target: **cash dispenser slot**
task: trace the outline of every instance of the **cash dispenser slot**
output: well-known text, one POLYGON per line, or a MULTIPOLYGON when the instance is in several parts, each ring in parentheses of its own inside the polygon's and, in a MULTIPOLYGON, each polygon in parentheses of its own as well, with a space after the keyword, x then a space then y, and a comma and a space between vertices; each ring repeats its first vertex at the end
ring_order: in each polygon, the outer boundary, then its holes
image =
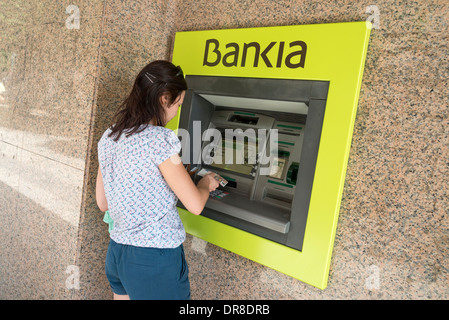
POLYGON ((266 188, 265 191, 263 199, 266 203, 267 202, 284 207, 289 208, 291 208, 292 201, 293 199, 293 195, 282 193, 277 192, 275 189, 270 189, 266 188))
MULTIPOLYGON (((200 148, 195 150, 191 139, 189 159, 194 166, 215 172, 225 178, 229 183, 224 187, 218 187, 227 195, 209 198, 201 215, 266 238, 298 250, 302 250, 309 201, 310 197, 328 86, 328 82, 297 80, 230 78, 225 77, 187 76, 188 88, 181 111, 179 128, 187 129, 191 136, 196 129, 193 125, 194 121, 201 124, 201 136, 203 140, 200 148), (217 136, 212 140, 204 140, 204 134, 207 129, 213 129, 217 136), (247 132, 258 134, 263 131, 267 134, 252 136, 247 132)), ((193 179, 196 184, 201 177, 194 174, 193 179)), ((183 207, 182 202, 177 205, 183 207)))
POLYGON ((207 207, 214 210, 219 211, 228 215, 254 224, 283 234, 288 233, 290 223, 289 219, 290 217, 290 213, 288 209, 282 210, 273 210, 273 207, 269 206, 262 202, 257 202, 255 201, 251 202, 245 197, 234 193, 220 199, 214 199, 212 198, 208 200, 207 207))

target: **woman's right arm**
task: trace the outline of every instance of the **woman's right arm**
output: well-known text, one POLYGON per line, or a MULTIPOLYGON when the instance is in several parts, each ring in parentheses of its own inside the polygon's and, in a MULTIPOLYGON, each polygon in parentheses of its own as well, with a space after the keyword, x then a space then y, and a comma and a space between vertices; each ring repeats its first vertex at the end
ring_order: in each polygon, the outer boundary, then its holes
POLYGON ((219 185, 218 181, 213 176, 213 174, 206 175, 195 185, 185 168, 179 156, 180 155, 174 155, 160 164, 159 168, 163 176, 167 183, 188 211, 198 216, 202 211, 208 199, 210 192, 216 189, 219 185))

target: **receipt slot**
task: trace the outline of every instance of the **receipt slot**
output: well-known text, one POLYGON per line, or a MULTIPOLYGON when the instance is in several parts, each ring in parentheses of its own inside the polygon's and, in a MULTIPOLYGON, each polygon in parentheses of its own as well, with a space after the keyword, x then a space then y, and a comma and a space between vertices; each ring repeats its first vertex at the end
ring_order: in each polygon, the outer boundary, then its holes
MULTIPOLYGON (((219 188, 221 193, 210 197, 201 215, 191 215, 179 202, 178 209, 186 231, 195 236, 321 289, 327 286, 330 264, 346 170, 370 31, 365 21, 359 22, 279 27, 180 32, 176 34, 172 61, 183 68, 189 86, 179 114, 167 126, 177 132, 182 144, 182 160, 193 168, 211 170, 223 176, 229 184, 219 188)), ((193 173, 192 178, 196 181, 201 178, 193 173)))

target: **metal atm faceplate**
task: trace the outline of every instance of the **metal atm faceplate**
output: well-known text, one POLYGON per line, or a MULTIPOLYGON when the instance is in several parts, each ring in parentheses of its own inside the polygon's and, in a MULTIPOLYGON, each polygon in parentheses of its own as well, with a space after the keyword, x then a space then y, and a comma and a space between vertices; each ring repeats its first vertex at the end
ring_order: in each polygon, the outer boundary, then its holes
POLYGON ((301 151, 303 124, 278 121, 273 117, 251 112, 223 110, 217 110, 213 114, 209 128, 214 128, 223 133, 228 130, 242 129, 243 133, 251 128, 257 135, 259 129, 265 129, 267 134, 262 137, 256 135, 256 139, 249 139, 247 135, 238 143, 237 135, 231 136, 232 140, 224 138, 216 147, 212 158, 214 162, 203 166, 212 171, 216 172, 229 181, 228 186, 220 188, 229 194, 219 199, 211 198, 207 202, 206 207, 225 214, 283 234, 288 233, 290 224, 291 206, 293 199, 301 151), (246 149, 244 163, 233 163, 237 158, 228 159, 224 156, 225 152, 234 154, 242 148, 246 149), (270 134, 276 129, 276 140, 270 139, 270 134), (256 154, 255 158, 247 155, 251 153, 256 154), (265 163, 261 163, 261 159, 265 159, 265 163), (232 160, 228 164, 225 160, 232 160), (265 153, 265 158, 261 155, 265 153))

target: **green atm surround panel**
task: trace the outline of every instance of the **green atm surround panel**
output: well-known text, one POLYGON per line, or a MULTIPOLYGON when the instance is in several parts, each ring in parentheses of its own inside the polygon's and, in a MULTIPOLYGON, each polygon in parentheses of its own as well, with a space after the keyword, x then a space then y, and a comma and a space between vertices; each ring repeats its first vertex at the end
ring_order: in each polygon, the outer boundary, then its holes
MULTIPOLYGON (((324 115, 322 119, 308 204, 302 231, 297 233, 301 240, 299 245, 291 245, 244 229, 226 222, 219 222, 212 217, 192 215, 179 205, 178 209, 186 231, 190 234, 321 289, 326 288, 345 177, 358 101, 370 32, 370 28, 365 21, 341 23, 220 30, 177 32, 175 40, 172 62, 183 68, 187 80, 192 83, 191 96, 207 88, 195 87, 204 79, 230 79, 243 78, 240 80, 264 79, 268 82, 277 79, 284 81, 297 80, 313 83, 324 83, 328 88, 324 106, 324 115)), ((180 127, 188 127, 181 116, 190 100, 188 95, 178 115, 166 126, 176 131, 180 127)), ((301 178, 301 162, 298 167, 298 182, 301 178)))

